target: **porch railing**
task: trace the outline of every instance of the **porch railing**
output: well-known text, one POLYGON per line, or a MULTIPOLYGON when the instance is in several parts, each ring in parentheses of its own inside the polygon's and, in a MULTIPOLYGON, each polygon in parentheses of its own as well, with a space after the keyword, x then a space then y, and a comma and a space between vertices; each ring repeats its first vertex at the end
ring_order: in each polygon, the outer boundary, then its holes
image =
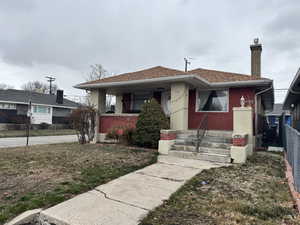
POLYGON ((207 130, 208 121, 208 117, 207 114, 204 114, 203 118, 201 120, 197 129, 197 138, 196 147, 196 151, 199 152, 201 141, 202 143, 203 137, 204 137, 207 130))

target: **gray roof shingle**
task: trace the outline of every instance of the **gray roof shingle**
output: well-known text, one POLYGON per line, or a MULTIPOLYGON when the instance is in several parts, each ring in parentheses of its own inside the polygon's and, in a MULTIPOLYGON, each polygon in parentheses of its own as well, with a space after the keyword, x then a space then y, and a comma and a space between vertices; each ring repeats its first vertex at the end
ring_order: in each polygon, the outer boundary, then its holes
POLYGON ((0 90, 0 103, 1 101, 10 102, 14 102, 28 104, 28 103, 30 99, 32 103, 38 104, 42 104, 55 106, 60 107, 75 107, 73 108, 79 107, 77 103, 64 98, 63 103, 64 104, 58 104, 56 101, 56 95, 44 94, 33 92, 22 90, 10 89, 6 89, 8 90, 0 90))

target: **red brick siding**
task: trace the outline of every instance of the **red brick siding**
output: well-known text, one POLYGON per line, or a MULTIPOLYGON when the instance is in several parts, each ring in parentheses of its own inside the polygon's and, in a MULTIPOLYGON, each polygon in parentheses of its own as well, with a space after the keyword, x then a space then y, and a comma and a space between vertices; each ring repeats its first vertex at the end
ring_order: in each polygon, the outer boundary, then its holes
POLYGON ((177 133, 173 133, 167 134, 161 133, 160 136, 160 140, 175 140, 177 135, 175 134, 177 133))
POLYGON ((109 132, 112 128, 120 126, 129 127, 135 128, 138 116, 100 116, 99 123, 100 123, 99 132, 101 133, 105 133, 109 132))
MULTIPOLYGON (((208 129, 213 130, 233 130, 233 114, 232 107, 240 107, 240 99, 243 95, 247 101, 251 100, 253 109, 254 107, 255 90, 252 88, 230 88, 229 91, 229 112, 207 112, 208 118, 208 129)), ((196 98, 196 90, 190 90, 189 95, 189 107, 188 129, 197 129, 198 126, 205 113, 203 112, 195 112, 196 98)))
POLYGON ((247 142, 247 138, 246 138, 240 137, 242 138, 234 138, 232 139, 233 145, 234 146, 246 146, 248 141, 247 142))

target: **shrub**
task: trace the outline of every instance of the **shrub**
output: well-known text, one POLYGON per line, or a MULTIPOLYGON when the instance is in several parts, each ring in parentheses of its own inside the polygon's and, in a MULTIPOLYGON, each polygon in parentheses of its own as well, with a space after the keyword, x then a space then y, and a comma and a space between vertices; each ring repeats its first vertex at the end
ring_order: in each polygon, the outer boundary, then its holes
POLYGON ((121 127, 120 126, 116 126, 112 128, 111 128, 106 135, 106 139, 111 139, 119 141, 121 134, 122 136, 122 132, 123 132, 121 127))
POLYGON ((135 128, 123 126, 115 126, 107 133, 106 138, 107 139, 112 139, 116 140, 121 143, 127 145, 133 145, 134 143, 133 136, 135 132, 135 128))
POLYGON ((136 131, 135 128, 126 128, 125 130, 124 128, 123 135, 121 137, 121 139, 120 139, 123 144, 128 145, 134 145, 135 143, 134 138, 133 138, 136 131))
POLYGON ((97 111, 92 107, 94 106, 80 106, 80 107, 72 111, 70 118, 72 123, 73 127, 76 131, 79 143, 82 144, 88 143, 92 141, 95 135, 96 119, 97 111))
POLYGON ((44 123, 40 123, 38 127, 38 128, 43 130, 48 129, 49 129, 50 125, 50 124, 43 122, 44 123))
POLYGON ((164 113, 160 105, 155 99, 151 99, 151 100, 143 104, 141 112, 139 115, 136 126, 136 131, 133 137, 134 137, 134 142, 138 145, 144 147, 158 148, 158 142, 160 138, 160 130, 163 129, 169 129, 169 121, 165 114, 164 113))

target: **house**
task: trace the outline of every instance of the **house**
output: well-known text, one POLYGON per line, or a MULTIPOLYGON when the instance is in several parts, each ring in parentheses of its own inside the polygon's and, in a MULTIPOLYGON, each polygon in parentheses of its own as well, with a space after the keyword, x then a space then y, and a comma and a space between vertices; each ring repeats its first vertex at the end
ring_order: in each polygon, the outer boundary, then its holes
POLYGON ((290 86, 283 105, 283 109, 286 110, 290 110, 291 114, 291 126, 299 131, 300 131, 300 69, 299 69, 294 78, 290 86))
POLYGON ((18 124, 25 123, 29 111, 31 111, 31 124, 39 124, 43 123, 52 124, 63 124, 68 122, 68 117, 73 109, 77 108, 78 104, 74 102, 67 99, 63 98, 63 90, 58 90, 56 95, 44 94, 22 90, 9 89, 5 90, 0 90, 0 123, 16 123, 18 124), (28 110, 29 103, 31 100, 31 110, 28 110))
POLYGON ((245 102, 246 106, 250 106, 253 110, 251 121, 255 127, 254 134, 258 142, 260 141, 264 122, 264 110, 272 110, 274 100, 273 81, 267 78, 261 77, 261 59, 262 45, 256 40, 250 47, 251 51, 251 75, 240 74, 199 68, 185 72, 180 70, 159 66, 134 72, 122 74, 102 79, 79 84, 74 87, 91 91, 91 95, 92 101, 99 111, 99 116, 98 131, 101 137, 115 126, 120 126, 124 125, 134 127, 142 105, 146 100, 153 97, 161 104, 163 110, 170 118, 170 125, 172 130, 197 130, 203 118, 207 117, 207 130, 227 131, 232 133, 234 125, 233 122, 233 107, 241 107, 241 98, 245 102), (116 96, 115 113, 105 113, 105 103, 107 94, 116 96))

